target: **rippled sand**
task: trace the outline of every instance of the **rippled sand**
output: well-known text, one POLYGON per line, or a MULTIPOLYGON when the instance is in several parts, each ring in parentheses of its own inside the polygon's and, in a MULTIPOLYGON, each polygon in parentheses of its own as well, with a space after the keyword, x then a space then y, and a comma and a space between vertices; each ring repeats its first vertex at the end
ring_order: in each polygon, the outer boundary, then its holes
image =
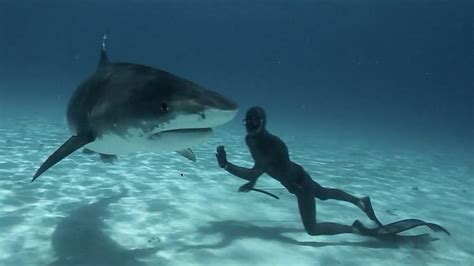
MULTIPOLYGON (((289 145, 292 159, 301 164, 321 185, 341 188, 358 196, 370 195, 377 214, 384 223, 406 218, 418 218, 444 225, 452 234, 451 238, 440 234, 441 239, 424 248, 388 245, 365 237, 349 235, 311 237, 305 233, 299 219, 295 198, 265 174, 259 179, 258 186, 280 196, 280 201, 256 192, 244 194, 235 192, 244 181, 225 173, 215 162, 214 152, 216 145, 225 144, 229 160, 240 165, 251 166, 250 157, 244 143, 242 130, 219 128, 212 140, 194 150, 199 161, 193 163, 174 153, 153 154, 147 153, 122 156, 113 164, 104 163, 95 155, 87 155, 78 151, 52 168, 31 184, 32 176, 40 164, 69 136, 64 123, 35 119, 5 119, 0 124, 0 254, 0 265, 46 265, 55 261, 57 265, 68 265, 65 261, 77 261, 81 254, 92 266, 114 261, 114 265, 127 265, 143 262, 147 265, 408 265, 474 265, 474 229, 473 172, 472 159, 458 159, 449 154, 404 150, 396 152, 356 145, 342 147, 320 141, 300 138, 297 134, 280 135, 289 145), (135 263, 123 259, 135 249, 156 248, 156 253, 136 257, 135 263), (53 244, 54 234, 63 236, 53 244), (99 208, 93 202, 108 202, 99 208), (102 247, 100 252, 86 247, 102 247), (115 256, 115 260, 106 260, 108 256, 115 256), (82 207, 85 214, 76 212, 82 207), (86 240, 80 237, 88 233, 86 240)), ((351 224, 355 218, 371 224, 360 211, 350 204, 333 201, 317 201, 317 220, 351 224)), ((421 228, 415 232, 429 232, 421 228)))

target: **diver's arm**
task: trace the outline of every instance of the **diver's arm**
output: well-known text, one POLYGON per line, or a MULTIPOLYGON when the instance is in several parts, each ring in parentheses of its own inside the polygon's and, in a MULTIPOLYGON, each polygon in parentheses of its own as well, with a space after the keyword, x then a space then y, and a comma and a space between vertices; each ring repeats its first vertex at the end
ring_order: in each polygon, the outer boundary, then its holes
POLYGON ((245 180, 255 183, 256 181, 264 172, 261 168, 256 165, 252 168, 251 169, 238 166, 229 162, 227 162, 224 167, 225 170, 234 175, 245 180))
POLYGON ((218 163, 220 167, 224 169, 228 172, 238 177, 251 182, 255 182, 259 176, 261 176, 264 172, 264 167, 262 167, 261 163, 255 163, 255 166, 251 169, 238 166, 229 162, 228 162, 224 146, 218 146, 216 152, 216 158, 218 163))

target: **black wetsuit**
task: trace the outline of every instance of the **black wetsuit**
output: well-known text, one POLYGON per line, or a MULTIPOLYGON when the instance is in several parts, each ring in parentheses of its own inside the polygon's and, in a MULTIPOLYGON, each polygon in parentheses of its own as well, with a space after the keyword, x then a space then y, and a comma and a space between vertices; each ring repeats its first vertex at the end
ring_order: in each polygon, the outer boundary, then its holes
MULTIPOLYGON (((439 225, 416 219, 407 219, 384 225, 379 221, 374 212, 369 197, 358 198, 338 189, 323 187, 313 180, 303 167, 291 161, 289 157, 288 148, 282 140, 265 129, 266 123, 265 111, 259 106, 250 108, 247 112, 244 122, 247 132, 246 143, 255 162, 254 167, 250 169, 234 165, 227 161, 224 146, 218 146, 216 156, 219 166, 225 169, 230 173, 241 178, 249 181, 238 190, 243 191, 248 191, 252 190, 259 176, 265 173, 278 181, 297 197, 300 215, 307 233, 311 235, 332 235, 344 233, 354 233, 384 238, 391 237, 396 240, 404 237, 395 235, 397 233, 424 225, 435 231, 442 231, 449 234, 447 230, 439 225), (370 229, 364 226, 360 221, 356 220, 351 226, 328 222, 316 223, 315 197, 322 200, 332 199, 349 202, 357 206, 365 212, 369 218, 377 224, 377 228, 370 229)), ((425 235, 418 235, 413 237, 425 237, 425 235)))
POLYGON ((315 197, 322 200, 333 199, 349 202, 357 205, 359 199, 341 190, 330 188, 324 188, 312 179, 303 167, 291 161, 289 155, 287 147, 281 139, 265 130, 254 136, 246 135, 246 142, 249 148, 255 163, 254 167, 250 169, 240 167, 228 162, 225 168, 229 173, 249 181, 248 188, 253 187, 258 177, 265 173, 277 180, 288 189, 290 193, 295 194, 298 200, 299 211, 306 231, 311 235, 329 235, 345 233, 351 233, 355 230, 350 226, 328 222, 320 223, 316 223, 315 201, 315 197))

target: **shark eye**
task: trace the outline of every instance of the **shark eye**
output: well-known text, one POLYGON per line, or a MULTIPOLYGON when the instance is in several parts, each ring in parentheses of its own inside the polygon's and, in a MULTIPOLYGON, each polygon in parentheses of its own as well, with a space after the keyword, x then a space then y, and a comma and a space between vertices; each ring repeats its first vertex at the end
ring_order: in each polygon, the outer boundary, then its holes
POLYGON ((161 106, 161 110, 164 111, 168 111, 169 109, 168 105, 166 103, 162 103, 161 106))

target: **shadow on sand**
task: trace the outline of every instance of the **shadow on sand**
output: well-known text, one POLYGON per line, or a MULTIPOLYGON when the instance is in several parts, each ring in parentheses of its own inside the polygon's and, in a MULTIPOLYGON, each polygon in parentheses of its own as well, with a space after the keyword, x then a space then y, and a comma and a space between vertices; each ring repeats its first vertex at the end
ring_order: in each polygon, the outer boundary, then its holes
POLYGON ((293 238, 283 235, 286 233, 306 233, 303 229, 276 227, 263 227, 248 223, 237 221, 228 220, 226 221, 216 221, 210 222, 208 226, 202 227, 198 229, 198 234, 217 234, 221 235, 221 240, 215 243, 210 244, 188 245, 184 245, 180 251, 192 249, 221 249, 229 246, 235 241, 248 238, 256 238, 268 241, 277 241, 293 245, 315 247, 338 246, 349 246, 379 249, 383 248, 387 249, 396 249, 403 246, 407 246, 415 248, 426 248, 430 243, 432 239, 419 239, 415 241, 408 239, 393 239, 389 240, 375 239, 353 242, 349 241, 337 242, 326 242, 304 241, 299 241, 293 238))
POLYGON ((101 199, 94 203, 83 206, 73 211, 66 217, 60 221, 56 227, 52 237, 52 246, 58 259, 50 264, 52 266, 72 266, 76 265, 99 266, 105 266, 109 265, 120 266, 137 266, 146 264, 138 258, 151 255, 157 252, 159 248, 131 249, 126 249, 103 232, 104 225, 103 219, 107 217, 107 208, 111 203, 115 203, 127 194, 124 190, 122 193, 101 199))

